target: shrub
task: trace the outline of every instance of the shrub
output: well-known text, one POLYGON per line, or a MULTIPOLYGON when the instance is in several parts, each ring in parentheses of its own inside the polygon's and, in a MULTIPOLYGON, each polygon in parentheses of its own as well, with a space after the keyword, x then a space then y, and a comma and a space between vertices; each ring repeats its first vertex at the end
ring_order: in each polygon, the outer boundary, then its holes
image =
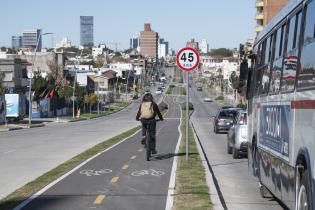
POLYGON ((216 96, 215 100, 224 100, 224 97, 222 95, 217 97, 216 96))

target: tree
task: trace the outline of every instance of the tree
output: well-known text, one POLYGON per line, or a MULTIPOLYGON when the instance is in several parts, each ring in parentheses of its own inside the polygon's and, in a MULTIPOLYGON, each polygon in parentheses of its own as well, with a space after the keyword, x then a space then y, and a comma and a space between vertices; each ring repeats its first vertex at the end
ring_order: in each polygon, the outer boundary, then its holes
POLYGON ((33 80, 32 89, 35 93, 34 94, 34 100, 36 100, 36 101, 40 99, 40 94, 42 94, 48 87, 49 86, 48 81, 47 79, 42 77, 40 72, 39 71, 35 71, 34 73, 33 80))
POLYGON ((4 73, 2 72, 0 72, 0 95, 4 94, 3 79, 4 81, 4 73))
POLYGON ((89 104, 90 110, 90 114, 92 111, 92 106, 96 104, 98 99, 97 95, 93 93, 91 94, 85 95, 84 98, 84 102, 88 104, 89 104))
POLYGON ((211 56, 219 58, 223 58, 232 57, 233 53, 231 50, 224 48, 220 48, 216 49, 212 49, 210 53, 211 56))
POLYGON ((47 61, 47 66, 49 67, 50 73, 49 77, 50 83, 51 83, 55 86, 61 86, 64 77, 63 76, 63 67, 62 65, 58 65, 55 61, 47 61))
POLYGON ((93 62, 93 67, 96 68, 101 68, 103 66, 105 59, 106 58, 102 55, 98 55, 95 59, 94 64, 93 62))

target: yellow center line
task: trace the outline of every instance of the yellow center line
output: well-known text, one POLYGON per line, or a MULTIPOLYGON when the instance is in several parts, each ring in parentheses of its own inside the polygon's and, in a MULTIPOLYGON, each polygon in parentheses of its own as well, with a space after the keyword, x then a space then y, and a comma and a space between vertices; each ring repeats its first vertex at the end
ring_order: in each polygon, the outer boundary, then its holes
POLYGON ((102 204, 106 196, 104 195, 98 195, 94 202, 95 205, 99 205, 102 204))
POLYGON ((111 183, 116 183, 118 181, 119 177, 115 176, 117 177, 113 177, 111 181, 111 183))
POLYGON ((135 155, 130 158, 131 159, 135 159, 136 157, 136 155, 135 155))
POLYGON ((129 169, 128 168, 129 166, 127 164, 123 166, 122 169, 123 170, 129 169))
POLYGON ((138 150, 138 152, 142 152, 143 150, 143 148, 142 148, 138 150))

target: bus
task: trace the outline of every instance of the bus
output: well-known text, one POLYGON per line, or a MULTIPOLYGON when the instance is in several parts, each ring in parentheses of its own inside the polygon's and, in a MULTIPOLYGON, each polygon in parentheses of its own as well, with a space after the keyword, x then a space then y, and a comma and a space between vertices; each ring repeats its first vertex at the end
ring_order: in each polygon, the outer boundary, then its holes
POLYGON ((302 209, 315 210, 315 204, 315 0, 291 0, 271 21, 258 35, 253 46, 253 52, 250 57, 252 65, 248 71, 246 96, 248 105, 248 160, 249 168, 253 175, 258 177, 262 196, 265 196, 270 193, 290 209, 302 209))

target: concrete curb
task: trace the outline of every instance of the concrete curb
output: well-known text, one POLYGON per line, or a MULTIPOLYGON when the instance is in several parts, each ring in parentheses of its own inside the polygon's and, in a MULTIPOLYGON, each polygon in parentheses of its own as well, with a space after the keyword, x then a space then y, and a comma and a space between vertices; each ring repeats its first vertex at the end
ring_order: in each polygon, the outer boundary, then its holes
POLYGON ((197 134, 193 124, 194 123, 190 122, 193 131, 194 137, 197 147, 199 153, 202 161, 203 167, 204 165, 206 176, 206 181, 210 189, 210 193, 211 200, 213 204, 213 209, 215 210, 219 210, 228 209, 223 206, 226 206, 224 199, 222 199, 222 194, 218 188, 216 182, 217 184, 217 181, 210 165, 208 158, 207 158, 202 146, 201 142, 197 134))
MULTIPOLYGON (((178 156, 174 156, 171 172, 170 180, 169 184, 169 188, 167 198, 166 206, 165 210, 172 210, 174 203, 174 195, 176 182, 176 178, 177 164, 178 156)), ((179 127, 178 125, 179 136, 175 151, 175 155, 179 153, 180 145, 182 138, 181 125, 182 127, 182 110, 180 106, 179 104, 179 106, 181 113, 181 117, 179 127)))
POLYGON ((18 130, 25 129, 22 127, 16 127, 12 128, 2 128, 1 127, 0 132, 4 132, 18 130))
MULTIPOLYGON (((29 127, 27 126, 19 126, 17 127, 6 128, 2 128, 1 127, 0 132, 5 132, 18 130, 25 129, 29 129, 29 127)), ((34 128, 43 127, 46 125, 44 124, 34 124, 30 126, 32 127, 30 128, 34 128)))

